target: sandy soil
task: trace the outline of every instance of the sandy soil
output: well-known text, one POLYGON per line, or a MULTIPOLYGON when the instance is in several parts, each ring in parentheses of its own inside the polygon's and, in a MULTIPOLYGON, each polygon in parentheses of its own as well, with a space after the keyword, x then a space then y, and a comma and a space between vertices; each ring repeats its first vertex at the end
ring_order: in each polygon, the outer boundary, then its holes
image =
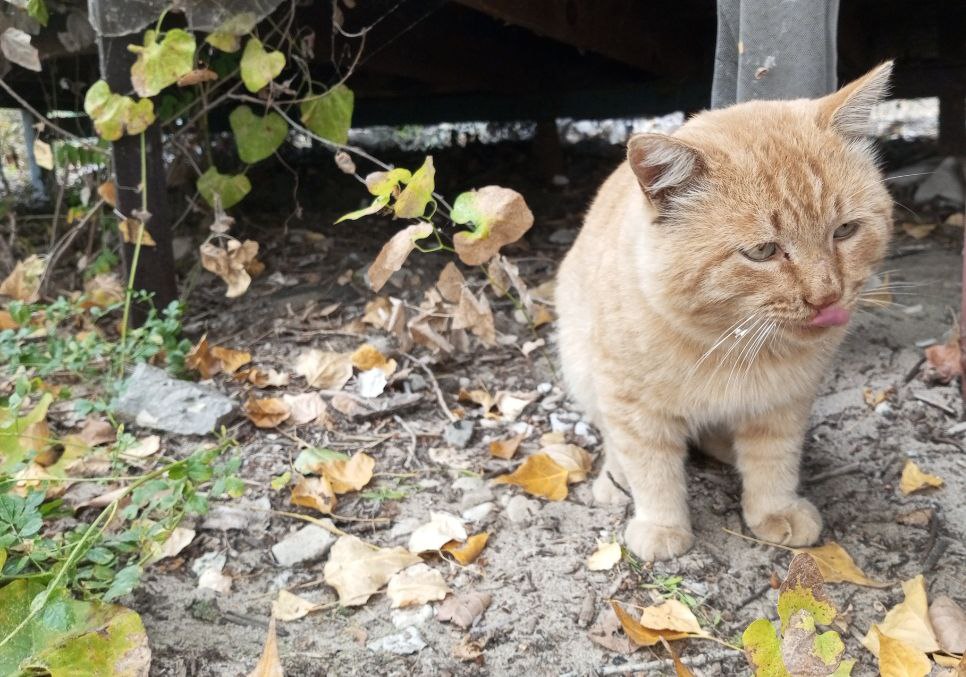
MULTIPOLYGON (((320 430, 299 432, 307 439, 350 451, 391 434, 367 451, 377 459, 377 472, 415 472, 407 479, 378 478, 375 486, 405 485, 410 494, 403 500, 347 499, 337 512, 363 521, 339 522, 341 528, 377 545, 405 545, 410 530, 439 510, 455 513, 491 501, 494 509, 473 528, 492 532, 482 558, 466 568, 435 561, 453 590, 490 592, 493 604, 468 632, 432 617, 416 627, 427 647, 407 657, 369 650, 366 643, 397 632, 387 598, 378 595, 358 609, 331 608, 279 627, 281 656, 289 675, 610 674, 638 670, 646 674, 674 674, 667 663, 649 663, 662 656, 643 649, 629 656, 607 650, 587 637, 610 598, 646 604, 654 591, 643 586, 673 575, 682 577, 680 588, 698 600, 702 622, 717 621, 713 634, 732 643, 754 618, 776 616, 772 574, 783 576, 791 554, 730 535, 724 529, 747 533, 739 517, 739 482, 734 470, 698 456, 690 462, 690 497, 698 544, 687 556, 651 567, 622 563, 608 572, 588 572, 584 561, 599 539, 621 534, 624 509, 592 507, 589 482, 575 485, 566 501, 555 503, 523 497, 516 488, 485 481, 516 464, 489 459, 487 441, 524 428, 531 433, 519 454, 534 450, 553 420, 599 459, 599 445, 593 434, 578 437, 572 429, 579 416, 560 391, 558 379, 540 350, 524 358, 519 348, 529 331, 512 320, 512 306, 496 302, 499 331, 519 337, 501 348, 431 361, 431 368, 451 407, 461 386, 542 392, 515 425, 480 420, 466 449, 450 449, 441 437, 445 422, 430 391, 418 408, 403 415, 417 437, 416 453, 408 467, 410 435, 392 418, 357 424, 342 422, 325 441, 320 430), (478 662, 462 662, 453 651, 469 639, 484 649, 478 662)), ((961 434, 949 434, 961 411, 956 385, 928 387, 918 374, 922 339, 943 340, 950 324, 950 308, 958 306, 961 230, 943 227, 921 242, 900 234, 889 262, 892 278, 921 285, 895 300, 905 306, 861 314, 829 373, 813 411, 803 466, 804 490, 826 518, 823 538, 841 543, 871 578, 899 581, 924 572, 931 595, 948 594, 963 604, 966 575, 966 461, 961 434), (896 486, 906 457, 946 480, 944 488, 903 498, 896 486), (886 416, 864 403, 863 388, 884 389, 891 385, 898 391, 886 416), (933 520, 925 529, 896 523, 899 516, 919 507, 933 510, 933 520)), ((243 675, 252 669, 261 650, 272 600, 283 586, 315 602, 334 602, 334 591, 321 583, 322 561, 290 569, 274 564, 269 547, 302 522, 251 509, 241 529, 204 529, 179 559, 152 569, 129 603, 143 615, 154 653, 152 675, 243 675), (190 563, 212 550, 225 552, 233 591, 216 595, 198 589, 190 563)), ((338 333, 371 296, 360 284, 338 285, 334 278, 347 268, 362 268, 377 246, 355 227, 338 232, 327 253, 310 251, 297 230, 276 239, 267 256, 268 274, 280 271, 297 284, 282 289, 266 275, 255 282, 249 295, 231 305, 220 298, 220 284, 206 281, 192 295, 189 330, 231 347, 251 347, 260 365, 286 367, 308 345, 350 350, 366 339, 393 348, 386 335, 349 336, 338 333), (339 302, 334 314, 320 318, 319 309, 339 302)), ((531 286, 549 279, 566 248, 567 230, 579 226, 580 207, 612 160, 590 159, 593 170, 579 174, 568 188, 543 188, 533 202, 538 224, 529 239, 529 251, 510 251, 531 286)), ((285 471, 298 449, 289 438, 240 423, 234 427, 250 488, 242 507, 266 496, 274 508, 288 510, 287 497, 267 488, 271 477, 285 471)), ((856 675, 875 675, 874 659, 857 641, 902 596, 898 584, 880 590, 839 583, 831 592, 849 623, 845 636, 848 654, 859 659, 856 675)), ((683 656, 694 658, 696 675, 747 674, 745 658, 712 642, 678 643, 683 656)), ((446 259, 418 256, 389 292, 416 300, 446 259)), ((552 326, 539 330, 552 355, 552 326)), ((317 222, 330 223, 334 208, 317 222)), ((241 401, 237 386, 227 387, 241 401)), ((186 447, 197 440, 175 440, 186 447)))

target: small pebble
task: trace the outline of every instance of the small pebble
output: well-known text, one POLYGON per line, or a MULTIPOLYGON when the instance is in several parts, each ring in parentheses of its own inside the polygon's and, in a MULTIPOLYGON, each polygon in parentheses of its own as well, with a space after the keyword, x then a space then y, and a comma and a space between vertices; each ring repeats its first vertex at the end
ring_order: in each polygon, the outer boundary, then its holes
POLYGON ((507 504, 505 510, 508 519, 512 522, 519 523, 529 521, 540 508, 540 504, 534 500, 528 499, 524 496, 518 494, 510 499, 507 504))
POLYGON ((494 502, 486 502, 467 509, 463 511, 461 515, 463 519, 469 522, 478 523, 483 521, 492 512, 495 506, 494 502))
POLYGON ((400 655, 407 655, 416 653, 426 647, 427 645, 415 627, 410 626, 406 628, 401 632, 386 636, 368 643, 367 647, 370 651, 377 652, 385 652, 400 655))
POLYGON ((399 609, 393 610, 390 614, 390 619, 392 623, 396 628, 401 630, 409 627, 418 626, 433 618, 433 609, 429 604, 425 604, 414 608, 399 609))

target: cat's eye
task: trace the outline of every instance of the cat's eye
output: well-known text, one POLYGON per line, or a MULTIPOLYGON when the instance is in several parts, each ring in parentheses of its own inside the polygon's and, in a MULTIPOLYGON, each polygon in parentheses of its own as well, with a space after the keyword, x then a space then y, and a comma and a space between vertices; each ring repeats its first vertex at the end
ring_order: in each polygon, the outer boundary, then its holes
POLYGON ((764 243, 752 248, 741 250, 741 253, 747 258, 756 262, 762 262, 770 259, 775 255, 778 250, 778 244, 773 242, 764 243))
POLYGON ((851 237, 856 231, 858 227, 858 222, 848 222, 837 227, 833 233, 833 238, 839 240, 851 237))

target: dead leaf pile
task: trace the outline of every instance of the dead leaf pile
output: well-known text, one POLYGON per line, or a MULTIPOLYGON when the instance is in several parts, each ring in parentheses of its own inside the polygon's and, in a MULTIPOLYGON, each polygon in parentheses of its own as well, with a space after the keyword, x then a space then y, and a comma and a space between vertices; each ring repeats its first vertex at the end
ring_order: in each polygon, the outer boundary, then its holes
POLYGON ((231 349, 221 346, 210 346, 205 334, 185 357, 185 367, 198 372, 203 379, 209 379, 220 373, 230 375, 234 374, 243 366, 251 362, 253 356, 249 352, 231 349))
POLYGON ((223 247, 207 242, 201 245, 199 250, 202 267, 218 276, 227 284, 226 297, 235 298, 245 293, 249 287, 253 278, 264 271, 264 264, 257 260, 259 246, 257 242, 252 240, 241 241, 227 236, 222 236, 225 243, 223 247))
POLYGON ((581 447, 570 444, 551 444, 544 447, 537 453, 529 456, 511 473, 498 476, 492 482, 516 485, 528 493, 553 501, 565 500, 568 494, 568 484, 584 481, 592 466, 593 460, 589 453, 581 447))
POLYGON ((314 509, 324 514, 330 514, 335 509, 338 495, 360 490, 371 481, 376 460, 364 452, 358 452, 350 458, 343 454, 325 449, 311 448, 302 450, 294 463, 295 469, 299 474, 292 490, 290 501, 295 505, 314 509))
POLYGON ((352 535, 346 535, 340 537, 333 546, 323 571, 326 584, 334 588, 339 596, 339 602, 343 607, 360 606, 381 589, 398 572, 421 561, 418 556, 401 547, 381 548, 371 545, 352 535))

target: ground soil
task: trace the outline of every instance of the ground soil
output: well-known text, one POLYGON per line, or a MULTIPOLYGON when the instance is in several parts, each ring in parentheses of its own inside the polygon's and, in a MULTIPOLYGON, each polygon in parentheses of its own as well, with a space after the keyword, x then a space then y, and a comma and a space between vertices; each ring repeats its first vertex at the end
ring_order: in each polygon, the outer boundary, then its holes
MULTIPOLYGON (((415 453, 410 455, 411 436, 392 416, 359 424, 339 420, 334 432, 300 428, 303 439, 350 451, 367 447, 381 473, 414 473, 406 478, 377 477, 376 487, 408 486, 406 499, 378 501, 348 497, 339 504, 339 527, 379 546, 405 545, 409 531, 436 511, 456 513, 491 499, 495 507, 479 526, 492 534, 481 559, 467 568, 436 561, 453 590, 490 592, 493 604, 468 632, 432 618, 417 627, 427 647, 409 656, 370 651, 366 642, 394 633, 388 599, 379 594, 359 609, 331 608, 279 626, 280 653, 288 675, 593 674, 640 671, 644 674, 674 674, 668 663, 649 664, 664 653, 643 649, 628 656, 607 650, 587 637, 610 598, 648 604, 653 591, 643 587, 671 574, 682 577, 681 588, 699 601, 699 615, 720 639, 732 642, 754 618, 776 616, 772 575, 784 576, 791 554, 726 532, 748 533, 739 514, 739 480, 733 469, 696 455, 689 464, 691 511, 697 538, 694 550, 676 560, 638 567, 622 562, 609 572, 589 572, 584 561, 599 539, 621 538, 625 509, 593 507, 589 482, 574 485, 565 502, 523 499, 516 487, 486 484, 467 493, 452 484, 470 474, 487 479, 516 465, 488 457, 487 442, 523 428, 530 433, 519 455, 534 450, 553 419, 599 460, 600 447, 594 435, 576 436, 571 428, 579 415, 561 391, 553 361, 553 326, 538 329, 549 349, 524 356, 520 346, 533 337, 527 327, 514 322, 510 303, 496 300, 497 325, 506 345, 456 356, 434 356, 427 362, 451 408, 461 387, 542 392, 516 424, 484 420, 466 406, 477 427, 467 448, 451 449, 442 438, 445 420, 430 388, 417 408, 401 414, 416 437, 415 453), (453 652, 468 637, 484 648, 478 662, 462 662, 453 652)), ((947 594, 966 606, 966 459, 961 435, 946 431, 960 420, 958 385, 927 386, 920 377, 921 340, 944 340, 959 300, 961 229, 942 227, 922 241, 899 233, 887 267, 892 278, 918 284, 894 299, 901 305, 860 314, 827 376, 813 410, 803 461, 803 490, 826 519, 823 539, 841 543, 871 578, 897 582, 923 572, 931 595, 947 594), (943 488, 903 497, 896 484, 907 457, 946 480, 943 488), (897 390, 888 412, 876 413, 863 399, 863 388, 879 391, 891 386, 897 390), (897 523, 897 518, 917 508, 930 508, 935 516, 924 528, 897 523)), ((325 169, 303 177, 299 193, 306 211, 283 230, 284 210, 242 220, 241 229, 264 244, 267 271, 241 300, 225 301, 222 284, 205 274, 189 299, 188 331, 220 344, 252 350, 259 365, 290 369, 296 354, 310 346, 349 350, 368 339, 392 352, 391 337, 375 330, 358 334, 352 323, 372 296, 358 276, 343 285, 336 279, 348 269, 361 270, 377 251, 388 224, 330 227, 335 216, 356 206, 362 191, 346 179, 325 169), (330 236, 321 247, 306 238, 303 228, 330 236)), ((273 563, 270 547, 302 522, 253 510, 244 529, 204 529, 179 559, 153 568, 128 603, 141 614, 151 639, 154 675, 243 675, 254 667, 263 644, 272 601, 283 586, 315 602, 333 603, 336 594, 321 582, 323 562, 287 569, 273 563), (209 551, 224 551, 233 585, 230 593, 214 595, 199 589, 190 562, 209 551)), ((526 148, 454 149, 436 159, 442 183, 463 187, 499 181, 525 192, 538 220, 525 245, 507 252, 533 287, 551 278, 596 184, 619 159, 619 148, 568 156, 567 187, 529 176, 526 148)), ((249 490, 241 506, 266 496, 275 509, 290 510, 286 493, 269 490, 270 478, 285 471, 298 449, 289 437, 240 422, 233 426, 249 490)), ((846 651, 859 660, 854 675, 875 675, 874 660, 858 640, 902 596, 898 584, 880 590, 839 583, 830 592, 847 620, 846 651)), ((695 674, 731 675, 748 673, 743 656, 707 640, 677 643, 682 654, 695 660, 695 674)), ((423 254, 392 280, 386 291, 415 302, 448 258, 423 254)), ((240 385, 218 383, 241 402, 245 395, 240 385)), ((168 442, 189 450, 199 440, 171 438, 168 442)), ((475 285, 482 285, 482 275, 467 272, 475 285)), ((298 378, 287 392, 303 390, 298 378)))

